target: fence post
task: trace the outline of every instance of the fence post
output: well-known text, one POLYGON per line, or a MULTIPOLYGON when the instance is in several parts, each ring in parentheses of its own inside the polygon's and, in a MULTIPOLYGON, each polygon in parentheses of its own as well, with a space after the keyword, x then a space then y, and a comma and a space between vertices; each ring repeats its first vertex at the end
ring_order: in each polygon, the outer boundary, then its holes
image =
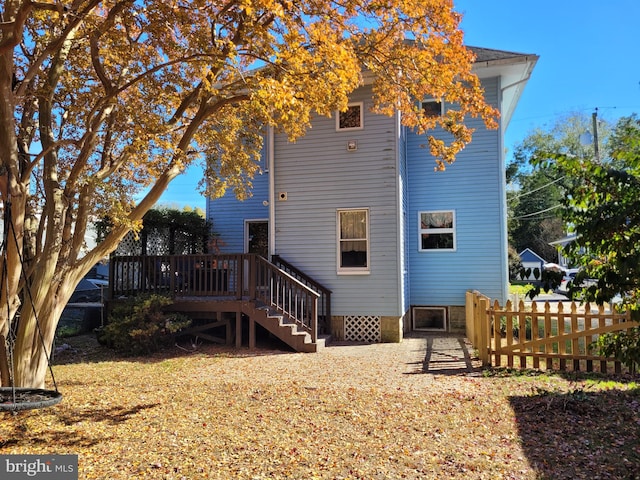
POLYGON ((487 298, 477 296, 476 321, 476 326, 478 329, 479 336, 478 340, 479 346, 479 355, 483 366, 491 366, 491 362, 490 357, 491 353, 490 334, 489 336, 490 328, 490 315, 488 311, 489 303, 487 298))
POLYGON ((502 310, 497 299, 492 305, 490 305, 491 311, 490 315, 487 316, 488 320, 488 332, 490 332, 491 322, 493 320, 493 347, 492 351, 494 358, 494 366, 500 367, 501 365, 502 346, 501 331, 501 317, 495 313, 502 310))
POLYGON ((467 290, 466 295, 465 315, 466 319, 466 336, 471 342, 474 348, 479 350, 480 346, 478 340, 476 324, 477 314, 476 315, 477 305, 477 296, 476 292, 468 291, 467 290))

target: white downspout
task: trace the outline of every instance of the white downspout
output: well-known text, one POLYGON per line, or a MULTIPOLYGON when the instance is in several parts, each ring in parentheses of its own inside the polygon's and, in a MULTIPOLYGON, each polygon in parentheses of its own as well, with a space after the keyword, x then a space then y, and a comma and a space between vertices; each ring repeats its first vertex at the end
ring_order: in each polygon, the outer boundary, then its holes
POLYGON ((402 130, 401 117, 401 113, 397 112, 395 120, 395 152, 396 174, 396 194, 397 208, 396 243, 397 241, 396 255, 398 278, 398 288, 397 292, 398 304, 398 313, 403 318, 403 322, 401 336, 404 336, 404 317, 406 306, 404 301, 405 295, 405 289, 409 287, 404 283, 405 277, 405 271, 409 266, 405 263, 407 260, 407 252, 405 250, 405 233, 403 199, 403 191, 400 187, 406 188, 406 184, 402 184, 401 173, 401 161, 406 160, 404 156, 400 151, 402 130))
MULTIPOLYGON (((501 118, 498 120, 500 123, 500 133, 498 141, 499 173, 498 184, 500 188, 501 203, 501 216, 503 219, 503 224, 501 230, 501 241, 503 250, 502 261, 502 270, 506 275, 506 281, 503 279, 502 294, 501 302, 506 303, 508 298, 509 284, 508 242, 508 211, 506 189, 506 175, 505 150, 504 140, 506 131, 506 127, 501 118)), ((505 88, 499 88, 499 103, 501 106, 501 113, 503 110, 502 106, 505 88)), ((499 77, 500 84, 502 84, 502 77, 499 77)), ((516 84, 512 84, 514 87, 516 84)))
POLYGON ((269 191, 269 216, 268 220, 269 238, 268 244, 269 246, 269 258, 276 253, 275 216, 275 152, 275 136, 273 126, 268 126, 268 155, 267 159, 269 172, 268 171, 269 191))

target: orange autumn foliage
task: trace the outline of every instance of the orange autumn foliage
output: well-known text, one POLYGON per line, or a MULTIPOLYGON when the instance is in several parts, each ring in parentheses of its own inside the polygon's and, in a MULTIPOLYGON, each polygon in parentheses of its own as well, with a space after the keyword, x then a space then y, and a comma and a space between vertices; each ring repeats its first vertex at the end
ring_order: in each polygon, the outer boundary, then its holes
POLYGON ((401 111, 403 123, 424 133, 438 125, 452 134, 450 144, 430 138, 429 146, 441 170, 470 140, 472 131, 463 124, 465 116, 481 117, 489 127, 495 126, 496 111, 485 103, 479 81, 472 72, 473 55, 465 46, 452 0, 327 1, 323 0, 231 0, 223 3, 204 0, 122 0, 26 1, 12 0, 0 4, 0 163, 9 185, 1 199, 11 202, 12 223, 4 266, 7 273, 0 296, 0 331, 6 338, 19 311, 21 318, 15 342, 11 379, 3 375, 3 383, 41 387, 46 373, 46 352, 50 350, 60 314, 78 282, 96 262, 109 254, 129 230, 135 229, 172 180, 198 159, 216 158, 216 165, 207 165, 201 188, 214 197, 232 188, 240 198, 248 193, 265 126, 273 126, 293 139, 305 134, 313 115, 330 115, 337 109, 346 109, 349 94, 367 78, 373 79, 374 111, 389 115, 401 111), (103 242, 88 250, 83 247, 91 220, 107 216, 115 227, 103 242), (427 97, 441 98, 455 107, 442 117, 425 117, 416 100, 427 97), (25 296, 25 285, 30 285, 31 294, 25 296))

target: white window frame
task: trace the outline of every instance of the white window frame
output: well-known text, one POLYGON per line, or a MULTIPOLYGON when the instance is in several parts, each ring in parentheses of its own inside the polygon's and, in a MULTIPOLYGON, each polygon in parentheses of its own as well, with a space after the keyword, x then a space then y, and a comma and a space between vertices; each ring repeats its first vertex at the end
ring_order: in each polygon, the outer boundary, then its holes
POLYGON ((342 208, 336 210, 336 257, 337 275, 365 275, 370 273, 370 213, 369 208, 364 208, 342 208), (366 238, 347 239, 343 240, 341 237, 341 214, 346 212, 364 212, 366 216, 366 238), (346 267, 342 267, 341 245, 342 241, 366 241, 366 266, 346 267))
POLYGON ((440 112, 439 116, 441 117, 443 116, 445 111, 444 106, 444 101, 437 99, 431 98, 429 99, 423 100, 420 105, 420 109, 424 109, 424 104, 429 103, 438 103, 440 107, 440 112))
POLYGON ((250 218, 248 219, 244 219, 244 230, 243 239, 244 249, 244 253, 248 253, 250 240, 249 235, 249 228, 250 224, 255 223, 267 223, 267 232, 269 229, 269 222, 268 218, 250 218))
POLYGON ((346 127, 340 128, 340 114, 345 112, 336 111, 336 131, 342 132, 347 131, 364 130, 364 102, 353 102, 348 104, 347 108, 359 106, 360 112, 360 126, 356 127, 346 127))
POLYGON ((427 210, 427 211, 418 211, 418 251, 423 252, 452 252, 457 250, 457 237, 456 232, 457 228, 456 217, 456 210, 427 210), (422 248, 422 236, 424 233, 435 234, 453 234, 453 248, 422 248), (450 213, 452 216, 452 227, 442 228, 434 228, 422 229, 422 214, 437 214, 439 213, 450 213))

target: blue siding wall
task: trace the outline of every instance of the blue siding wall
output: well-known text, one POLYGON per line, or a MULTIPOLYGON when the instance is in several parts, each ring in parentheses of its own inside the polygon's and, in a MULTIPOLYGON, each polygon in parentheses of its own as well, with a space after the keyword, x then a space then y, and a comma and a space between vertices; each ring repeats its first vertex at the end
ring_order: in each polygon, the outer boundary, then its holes
POLYGON ((292 144, 282 135, 276 135, 275 154, 276 158, 275 179, 275 192, 287 192, 287 201, 275 201, 276 231, 276 253, 303 270, 332 290, 332 311, 334 315, 400 315, 398 252, 398 211, 397 127, 396 119, 373 114, 369 111, 371 104, 371 88, 361 88, 351 97, 352 102, 364 101, 364 130, 336 131, 335 118, 315 118, 311 129, 305 137, 292 144), (370 219, 370 275, 337 275, 337 239, 336 212, 337 208, 368 208, 370 219), (357 151, 347 151, 347 141, 357 140, 357 151))
MULTIPOLYGON (((491 297, 503 301, 507 283, 503 177, 504 171, 499 130, 487 131, 480 120, 469 121, 476 130, 472 142, 444 172, 434 172, 434 163, 427 150, 421 147, 427 139, 399 128, 398 119, 372 114, 369 110, 372 104, 370 88, 364 87, 354 93, 351 102, 364 102, 364 130, 336 131, 334 118, 316 117, 308 134, 291 144, 284 135, 276 134, 274 147, 275 167, 273 171, 254 177, 253 197, 239 203, 231 192, 222 198, 207 202, 207 215, 223 243, 222 252, 244 252, 244 220, 268 219, 269 207, 262 203, 269 200, 269 175, 274 175, 275 252, 331 289, 334 315, 402 315, 410 305, 464 305, 466 290, 476 289, 491 297), (370 275, 337 275, 337 232, 336 211, 343 208, 368 208, 370 223, 370 275), (429 210, 456 210, 457 251, 452 252, 418 252, 418 212, 429 210), (347 143, 356 140, 357 151, 347 151, 347 143), (287 200, 279 200, 279 193, 286 193, 287 200)), ((498 78, 483 81, 489 103, 497 105, 500 86, 498 78)), ((266 164, 266 148, 261 161, 266 164)))
MULTIPOLYGON (((227 191, 224 197, 214 200, 208 199, 206 205, 207 219, 213 223, 213 231, 219 235, 218 245, 221 253, 244 253, 244 223, 246 219, 257 220, 267 220, 269 214, 268 207, 262 203, 269 200, 268 183, 268 173, 265 172, 254 177, 253 181, 252 196, 243 202, 239 202, 231 191, 227 191)), ((264 146, 260 161, 262 166, 266 165, 266 159, 267 145, 264 146)))
MULTIPOLYGON (((481 121, 472 119, 469 124, 476 128, 472 143, 461 152, 453 165, 447 167, 446 172, 434 172, 434 164, 427 151, 419 146, 427 140, 414 134, 409 135, 407 147, 409 182, 409 215, 410 301, 412 305, 464 305, 466 290, 476 289, 489 296, 504 301, 507 279, 505 245, 504 191, 500 186, 503 181, 504 171, 499 130, 486 130, 481 121), (456 251, 419 251, 418 212, 431 210, 454 210, 456 215, 456 251)), ((495 78, 483 82, 487 100, 494 105, 498 105, 499 80, 495 78)))

